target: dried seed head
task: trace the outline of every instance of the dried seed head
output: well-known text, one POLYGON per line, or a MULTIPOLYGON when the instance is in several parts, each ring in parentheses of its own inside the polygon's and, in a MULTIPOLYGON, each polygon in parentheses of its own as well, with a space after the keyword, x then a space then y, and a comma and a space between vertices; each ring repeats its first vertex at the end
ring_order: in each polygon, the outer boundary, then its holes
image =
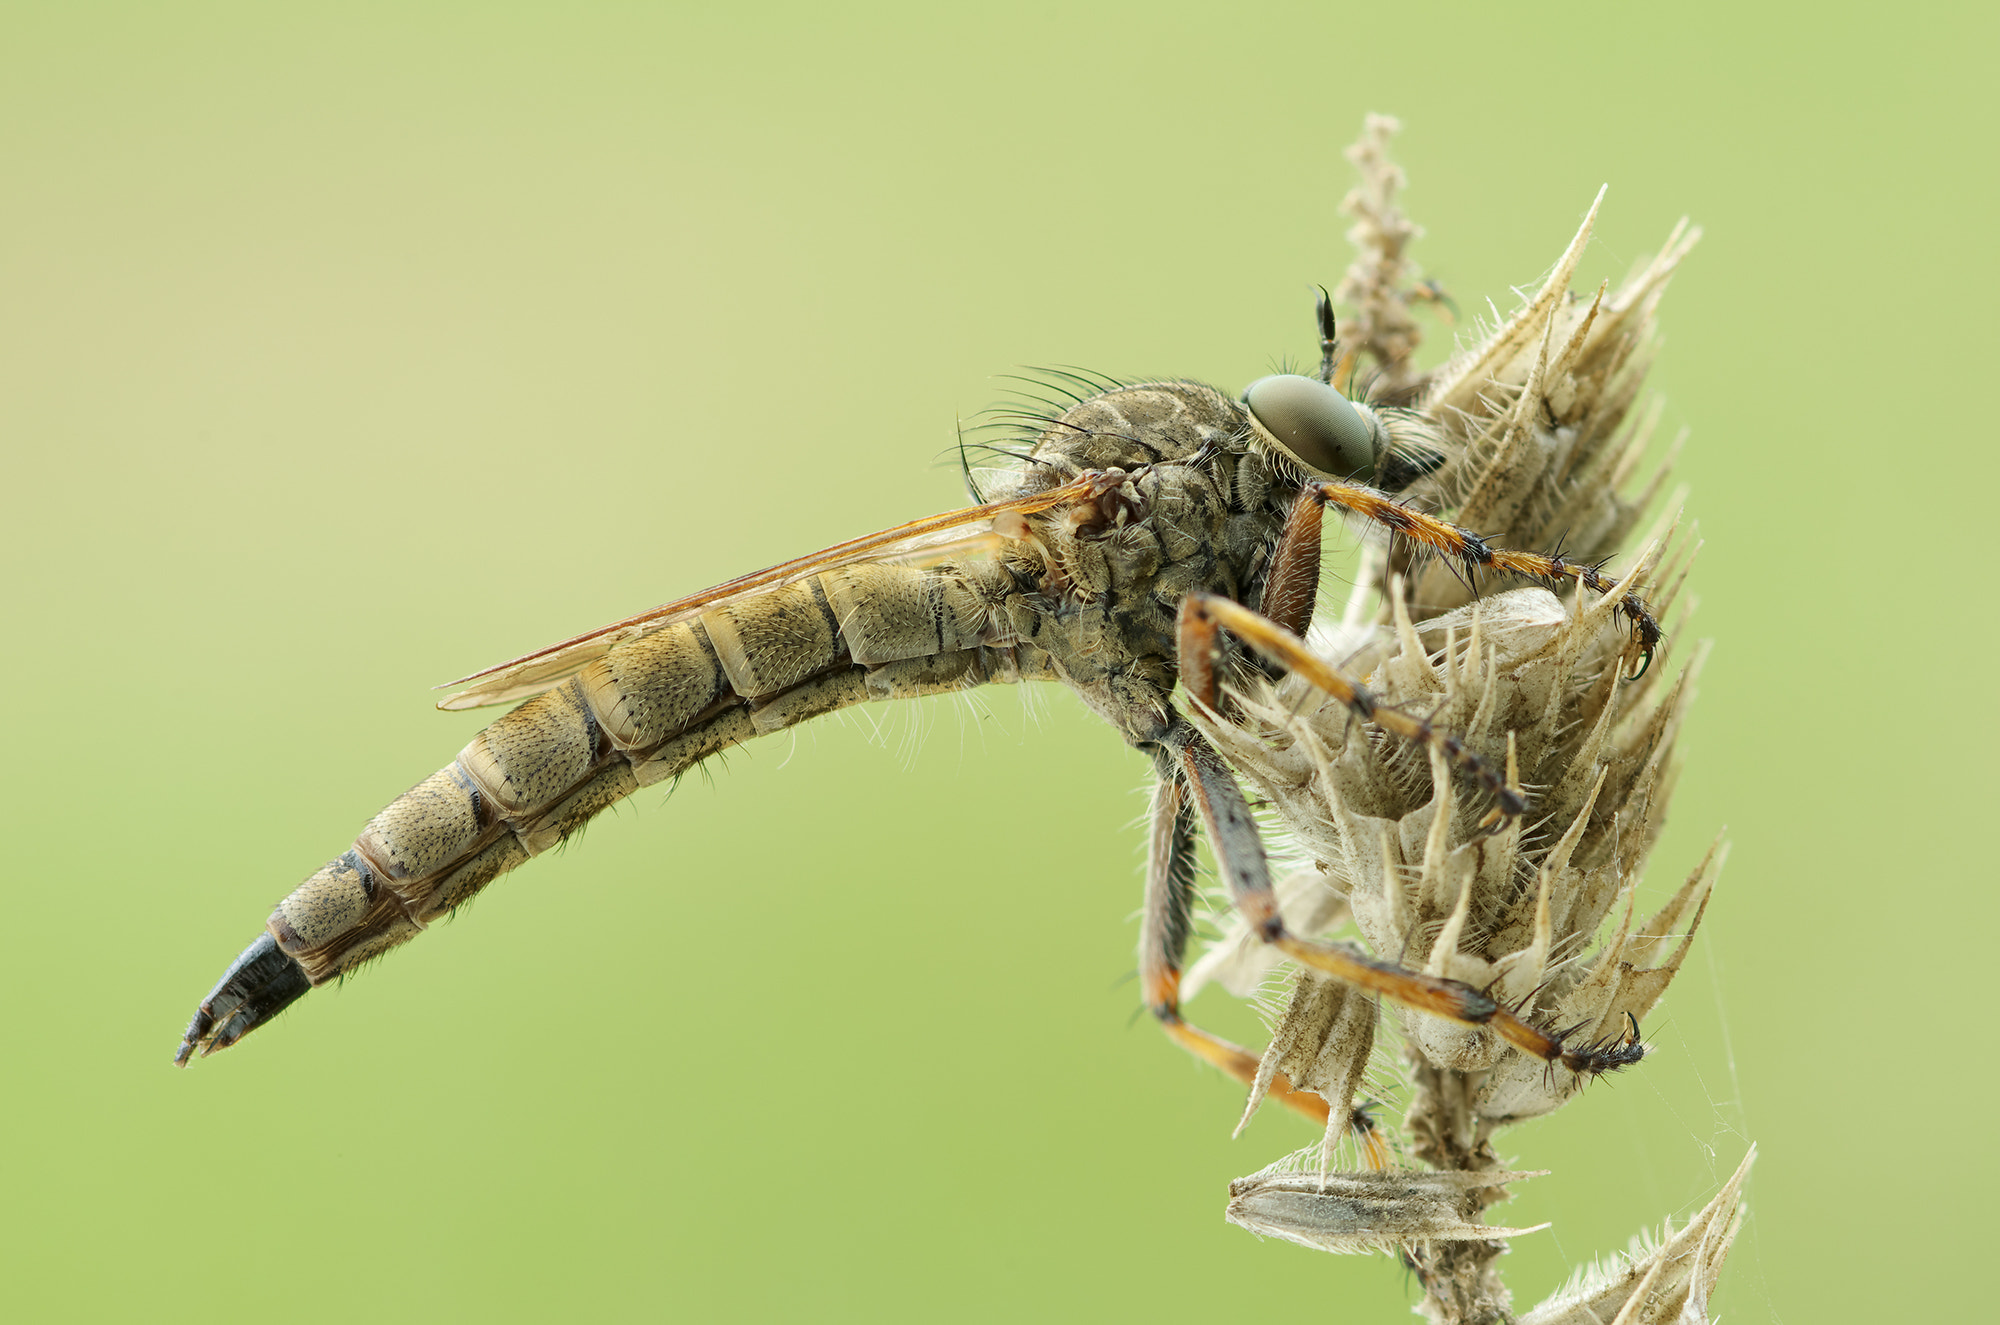
MULTIPOLYGON (((1325 319, 1324 372, 1342 387, 1372 358, 1365 402, 1387 429, 1403 500, 1478 532, 1485 548, 1546 552, 1534 588, 1497 580, 1478 545, 1457 562, 1427 558, 1414 543, 1373 548, 1340 627, 1315 635, 1316 651, 1386 705, 1453 736, 1528 798, 1529 812, 1492 832, 1495 779, 1473 780, 1440 749, 1395 736, 1295 677, 1249 683, 1224 720, 1200 711, 1192 718, 1246 779, 1312 866, 1280 885, 1281 909, 1294 932, 1332 936, 1351 926, 1375 957, 1473 987, 1562 1044, 1552 1063, 1503 1041, 1492 1026, 1394 1007, 1415 1089, 1404 1120, 1414 1153, 1441 1173, 1329 1173, 1374 1045, 1374 998, 1309 970, 1298 972, 1253 1086, 1246 1119, 1278 1072, 1329 1101, 1331 1118, 1315 1175, 1261 1173, 1232 1186, 1231 1220, 1335 1252, 1397 1245, 1425 1282, 1425 1313, 1438 1321, 1502 1318, 1508 1297, 1490 1263, 1507 1231, 1474 1223, 1505 1180, 1489 1139, 1503 1125, 1554 1111, 1581 1088, 1582 1047, 1624 1041, 1657 1003, 1687 954, 1726 853, 1719 840, 1655 914, 1636 921, 1636 893, 1676 781, 1678 739, 1705 648, 1676 666, 1672 653, 1686 625, 1682 586, 1697 545, 1671 518, 1653 528, 1621 575, 1595 573, 1608 557, 1628 551, 1673 462, 1634 483, 1659 414, 1633 410, 1654 351, 1656 306, 1671 274, 1699 236, 1685 224, 1613 294, 1608 283, 1583 300, 1568 291, 1603 194, 1544 283, 1516 312, 1437 372, 1417 373, 1411 301, 1441 297, 1416 278, 1404 250, 1418 231, 1395 203, 1402 176, 1385 155, 1394 121, 1372 116, 1352 157, 1365 179, 1348 203, 1361 253, 1338 292, 1358 312, 1338 339, 1325 319)), ((1746 1165, 1692 1227, 1539 1309, 1531 1321, 1663 1320, 1684 1308, 1698 1320, 1733 1231, 1746 1165)), ((1187 971, 1186 997, 1210 979, 1247 994, 1278 964, 1269 947, 1238 924, 1187 971)))

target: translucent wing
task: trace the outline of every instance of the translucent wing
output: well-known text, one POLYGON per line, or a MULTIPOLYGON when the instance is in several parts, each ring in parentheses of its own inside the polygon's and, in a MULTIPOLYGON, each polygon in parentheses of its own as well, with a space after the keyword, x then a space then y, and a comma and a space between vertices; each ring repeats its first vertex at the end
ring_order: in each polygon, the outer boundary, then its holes
POLYGON ((511 702, 539 693, 575 673, 613 648, 684 620, 725 599, 770 591, 826 570, 867 560, 917 564, 994 549, 1000 538, 993 530, 993 518, 1010 513, 1020 517, 1060 505, 1088 492, 1092 481, 1087 475, 1069 483, 1027 496, 951 511, 864 536, 761 570, 444 684, 437 689, 464 687, 437 704, 441 710, 463 710, 511 702))

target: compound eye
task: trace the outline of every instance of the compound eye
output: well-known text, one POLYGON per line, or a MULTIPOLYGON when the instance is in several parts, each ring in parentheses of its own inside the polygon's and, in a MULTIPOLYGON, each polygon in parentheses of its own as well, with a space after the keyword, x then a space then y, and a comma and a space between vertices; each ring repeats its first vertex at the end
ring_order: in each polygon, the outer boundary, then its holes
POLYGON ((1316 472, 1339 477, 1372 474, 1379 451, 1379 427, 1332 387, 1317 380, 1298 375, 1284 374, 1264 377, 1248 386, 1242 399, 1256 421, 1292 457, 1316 472))

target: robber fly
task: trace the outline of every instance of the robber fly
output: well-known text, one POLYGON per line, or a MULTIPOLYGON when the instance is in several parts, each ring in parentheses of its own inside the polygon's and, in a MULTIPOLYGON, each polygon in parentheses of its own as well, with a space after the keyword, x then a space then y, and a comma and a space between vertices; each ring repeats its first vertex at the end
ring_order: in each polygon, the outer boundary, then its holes
MULTIPOLYGON (((1319 374, 1266 376, 1237 397, 1192 381, 1115 382, 1070 376, 1069 403, 1035 418, 1005 485, 979 504, 881 531, 760 571, 473 675, 441 707, 455 710, 526 699, 476 735, 451 763, 390 803, 348 848, 288 895, 198 1008, 174 1059, 180 1064, 231 1046, 300 997, 409 939, 634 790, 673 779, 726 748, 848 706, 1010 682, 1061 681, 1152 761, 1156 775, 1140 962, 1145 1004, 1176 1042, 1248 1082, 1257 1058, 1183 1020, 1177 994, 1193 914, 1195 832, 1205 830, 1234 905, 1263 940, 1304 965, 1429 1013, 1484 1026, 1540 1060, 1594 1073, 1637 1059, 1632 1044, 1566 1044, 1562 1033, 1530 1024, 1471 986, 1414 971, 1287 930, 1246 801, 1222 759, 1177 707, 1176 690, 1220 713, 1226 632, 1249 645, 1260 667, 1289 667, 1345 703, 1358 720, 1433 750, 1491 797, 1496 822, 1523 813, 1523 796, 1454 734, 1374 699, 1302 646, 1318 587, 1322 513, 1331 506, 1462 567, 1619 595, 1642 667, 1660 633, 1643 600, 1563 557, 1503 550, 1397 496, 1445 461, 1419 414, 1336 390, 1336 327, 1322 291, 1319 374)), ((1279 1081, 1273 1095, 1322 1120, 1325 1102, 1279 1081)))

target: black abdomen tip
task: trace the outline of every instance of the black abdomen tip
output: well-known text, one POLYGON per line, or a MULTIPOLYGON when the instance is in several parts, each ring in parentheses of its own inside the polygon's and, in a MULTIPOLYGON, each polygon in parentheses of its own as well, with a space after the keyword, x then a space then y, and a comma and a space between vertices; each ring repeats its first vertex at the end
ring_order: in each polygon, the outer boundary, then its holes
POLYGON ((226 1048, 275 1015, 311 989, 310 981, 298 964, 278 947, 275 939, 265 932, 238 956, 198 1008, 172 1061, 178 1066, 185 1066, 198 1049, 202 1057, 226 1048))

